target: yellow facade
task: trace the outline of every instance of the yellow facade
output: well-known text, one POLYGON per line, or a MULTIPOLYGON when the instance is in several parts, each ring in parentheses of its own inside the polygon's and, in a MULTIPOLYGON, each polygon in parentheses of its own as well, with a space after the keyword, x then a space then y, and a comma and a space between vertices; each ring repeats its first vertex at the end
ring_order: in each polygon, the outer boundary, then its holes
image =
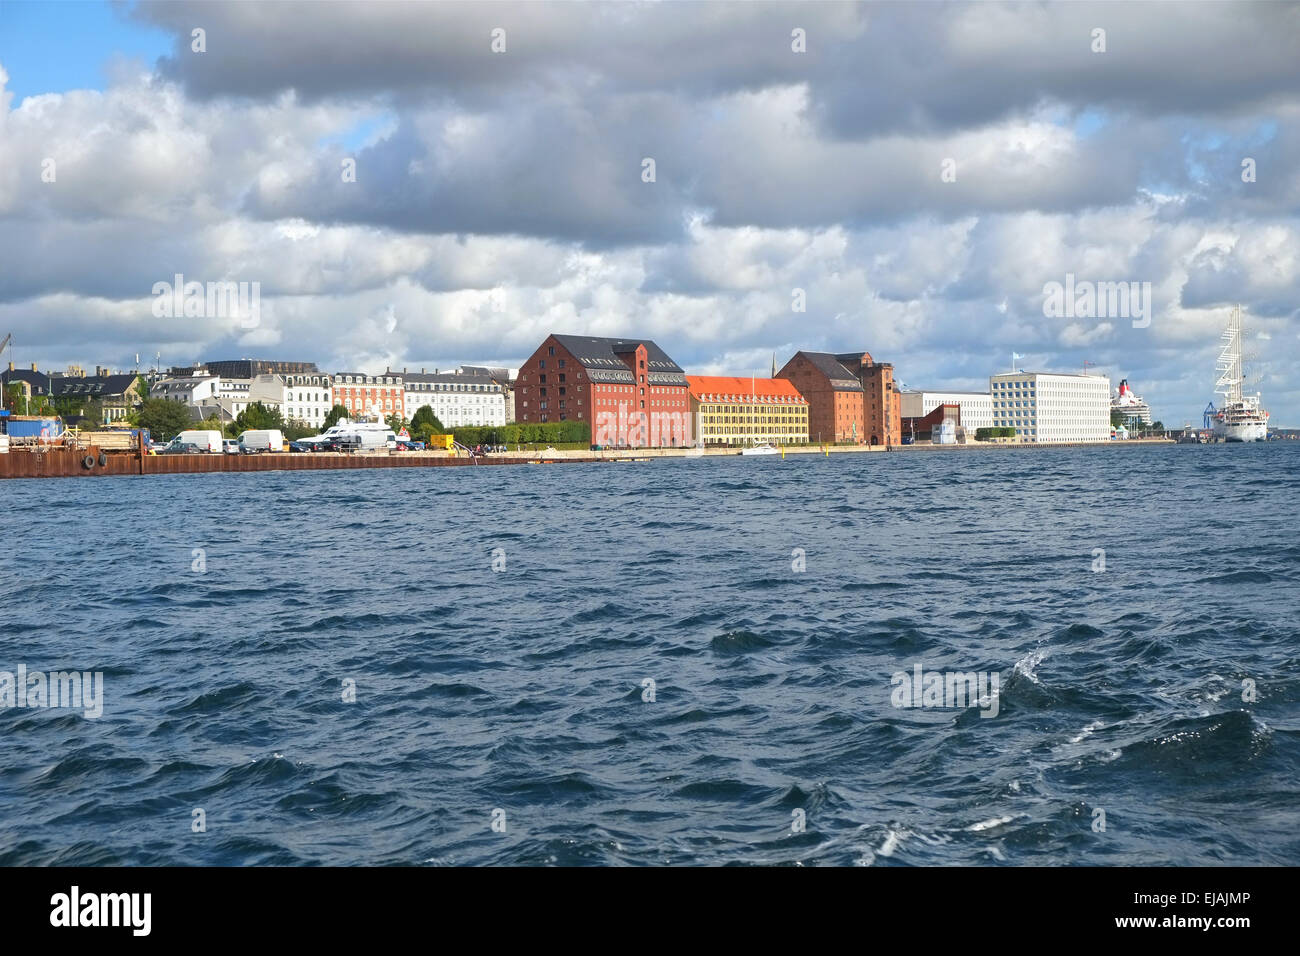
POLYGON ((782 398, 767 400, 715 401, 702 401, 692 397, 692 409, 698 441, 704 444, 750 445, 764 441, 782 445, 807 443, 809 439, 808 408, 806 402, 796 402, 782 398))

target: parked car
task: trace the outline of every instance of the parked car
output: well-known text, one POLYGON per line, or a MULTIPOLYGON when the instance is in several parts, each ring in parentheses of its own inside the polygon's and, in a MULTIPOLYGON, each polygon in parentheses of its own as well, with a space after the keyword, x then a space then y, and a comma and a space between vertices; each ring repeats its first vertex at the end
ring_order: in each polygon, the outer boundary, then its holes
POLYGON ((206 454, 208 450, 192 443, 186 443, 173 441, 156 453, 161 454, 206 454))
POLYGON ((234 439, 225 439, 223 442, 223 448, 225 453, 230 454, 240 454, 240 449, 239 442, 234 439))

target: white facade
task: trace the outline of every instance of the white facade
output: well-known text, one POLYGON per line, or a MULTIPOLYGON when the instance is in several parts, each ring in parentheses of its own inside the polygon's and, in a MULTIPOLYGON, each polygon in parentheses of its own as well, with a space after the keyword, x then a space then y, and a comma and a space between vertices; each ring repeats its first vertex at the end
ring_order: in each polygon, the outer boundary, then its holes
POLYGON ((419 407, 428 406, 440 422, 449 430, 459 426, 504 426, 507 422, 506 388, 487 375, 458 372, 423 374, 407 374, 403 375, 406 418, 413 418, 419 407))
POLYGON ((981 392, 930 391, 921 390, 901 392, 900 414, 902 418, 922 418, 941 405, 960 405, 961 426, 970 435, 975 429, 993 426, 993 408, 991 394, 981 392))
POLYGON ((220 380, 214 376, 204 375, 180 378, 165 378, 150 384, 150 398, 163 398, 194 406, 203 400, 213 398, 220 380))
POLYGON ((276 377, 282 380, 283 403, 283 416, 286 422, 301 423, 314 428, 321 428, 333 404, 332 384, 329 374, 321 372, 282 374, 276 377))
POLYGON ((993 426, 1015 428, 1017 441, 1030 443, 1110 441, 1110 381, 1106 376, 1022 371, 998 374, 990 378, 993 426))

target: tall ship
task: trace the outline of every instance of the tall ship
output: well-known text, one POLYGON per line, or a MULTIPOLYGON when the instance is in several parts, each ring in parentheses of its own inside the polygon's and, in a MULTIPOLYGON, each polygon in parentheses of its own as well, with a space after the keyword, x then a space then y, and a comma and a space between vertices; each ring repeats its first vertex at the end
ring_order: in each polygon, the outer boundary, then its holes
POLYGON ((1266 440, 1269 413, 1262 408, 1259 392, 1253 395, 1243 395, 1242 327, 1241 310, 1239 306, 1233 310, 1222 338, 1224 344, 1216 366, 1219 376, 1215 390, 1224 396, 1224 404, 1210 415, 1213 434, 1216 439, 1228 442, 1253 442, 1266 440))

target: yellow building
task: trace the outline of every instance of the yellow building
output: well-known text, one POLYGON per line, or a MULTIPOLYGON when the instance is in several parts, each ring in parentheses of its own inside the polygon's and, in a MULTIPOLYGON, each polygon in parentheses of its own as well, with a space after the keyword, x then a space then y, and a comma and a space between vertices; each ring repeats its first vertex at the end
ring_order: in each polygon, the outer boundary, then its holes
POLYGON ((808 403, 791 382, 783 379, 687 375, 696 442, 703 445, 728 445, 743 446, 766 442, 779 445, 804 444, 809 440, 808 403))

